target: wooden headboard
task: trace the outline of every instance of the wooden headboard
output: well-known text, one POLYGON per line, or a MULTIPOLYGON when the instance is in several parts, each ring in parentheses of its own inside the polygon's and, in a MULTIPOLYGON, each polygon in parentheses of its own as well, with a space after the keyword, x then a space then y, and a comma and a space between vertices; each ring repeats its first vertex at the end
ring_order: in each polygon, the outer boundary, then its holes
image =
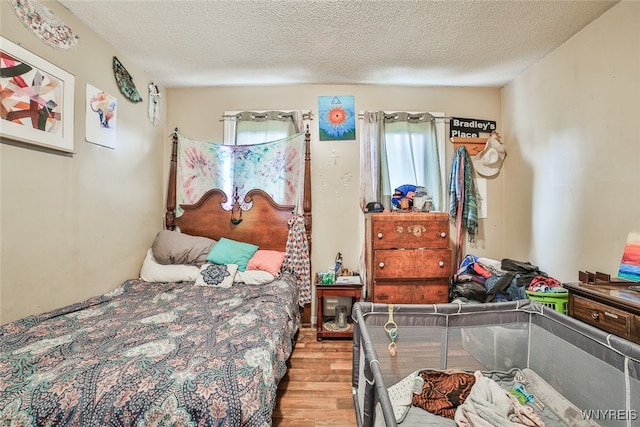
MULTIPOLYGON (((249 191, 243 199, 251 207, 241 211, 239 202, 235 199, 232 211, 223 209, 223 203, 227 202, 227 196, 221 189, 213 189, 204 194, 198 202, 188 205, 181 205, 184 213, 179 217, 175 217, 176 200, 177 158, 178 129, 172 134, 172 151, 170 167, 165 220, 165 228, 173 231, 177 227, 185 234, 208 237, 217 240, 223 237, 256 245, 263 249, 285 251, 288 232, 288 221, 296 207, 277 204, 266 192, 256 189, 249 191)), ((305 153, 303 211, 309 248, 311 251, 311 188, 310 157, 310 134, 307 126, 305 137, 305 153)))

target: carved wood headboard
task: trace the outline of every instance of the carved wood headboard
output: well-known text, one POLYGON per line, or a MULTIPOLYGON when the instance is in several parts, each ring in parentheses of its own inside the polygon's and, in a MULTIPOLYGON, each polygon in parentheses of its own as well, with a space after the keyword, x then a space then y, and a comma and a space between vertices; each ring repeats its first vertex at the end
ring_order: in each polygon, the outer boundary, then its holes
MULTIPOLYGON (((218 240, 222 237, 254 244, 263 249, 285 251, 288 232, 288 222, 295 207, 276 204, 266 192, 256 189, 248 191, 243 201, 250 205, 249 209, 239 211, 239 204, 235 201, 233 210, 225 210, 222 206, 227 200, 225 193, 218 189, 213 189, 204 194, 198 202, 190 205, 181 205, 183 213, 179 218, 175 217, 176 201, 177 153, 177 127, 172 136, 172 151, 170 167, 165 220, 166 229, 174 230, 178 226, 180 231, 192 235, 203 236, 218 240)), ((311 249, 311 184, 310 161, 310 134, 308 127, 305 136, 305 152, 303 212, 310 251, 311 249)))

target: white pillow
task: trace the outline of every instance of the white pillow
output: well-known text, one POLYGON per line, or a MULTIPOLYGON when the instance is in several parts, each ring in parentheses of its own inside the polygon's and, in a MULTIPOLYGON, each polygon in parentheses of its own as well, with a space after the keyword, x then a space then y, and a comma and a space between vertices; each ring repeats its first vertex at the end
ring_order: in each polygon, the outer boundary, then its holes
POLYGON ((235 276, 239 266, 236 264, 221 264, 205 263, 200 269, 195 282, 195 286, 203 286, 227 288, 231 287, 235 276))
POLYGON ((263 270, 247 270, 245 271, 238 271, 235 276, 234 281, 236 283, 243 283, 251 285, 259 285, 269 283, 274 280, 275 276, 268 272, 263 270))
POLYGON ((140 273, 140 279, 149 282, 170 282, 191 281, 195 281, 200 270, 197 266, 192 265, 176 264, 163 265, 158 263, 153 256, 152 249, 149 249, 143 262, 140 273))

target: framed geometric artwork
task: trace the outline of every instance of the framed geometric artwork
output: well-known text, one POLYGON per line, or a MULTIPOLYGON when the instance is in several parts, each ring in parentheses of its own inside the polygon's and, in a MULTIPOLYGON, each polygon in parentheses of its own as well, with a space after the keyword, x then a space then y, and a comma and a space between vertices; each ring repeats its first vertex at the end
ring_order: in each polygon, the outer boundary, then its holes
POLYGON ((355 121, 354 96, 318 96, 319 125, 319 140, 355 140, 355 121))
POLYGON ((66 152, 74 152, 74 94, 75 77, 69 73, 5 38, 0 35, 0 136, 6 138, 66 152))

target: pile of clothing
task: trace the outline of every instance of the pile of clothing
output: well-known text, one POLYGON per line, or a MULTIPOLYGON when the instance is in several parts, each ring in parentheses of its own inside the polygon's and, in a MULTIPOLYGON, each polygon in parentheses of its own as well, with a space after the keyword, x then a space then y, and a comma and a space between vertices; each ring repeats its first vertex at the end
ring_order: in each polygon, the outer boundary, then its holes
MULTIPOLYGON (((487 427, 502 426, 555 427, 571 425, 563 420, 537 397, 547 396, 555 401, 561 401, 563 408, 579 412, 549 385, 530 369, 513 368, 509 371, 468 371, 455 369, 439 370, 427 369, 413 372, 387 390, 397 425, 452 427, 487 427)), ((376 407, 376 426, 383 425, 377 421, 384 417, 379 402, 376 407)))
POLYGON ((566 292, 560 281, 550 276, 531 263, 505 258, 500 261, 487 258, 477 257, 473 255, 467 255, 462 261, 456 274, 454 275, 450 289, 450 300, 463 303, 476 302, 497 302, 527 299, 526 291, 541 292, 566 292))

